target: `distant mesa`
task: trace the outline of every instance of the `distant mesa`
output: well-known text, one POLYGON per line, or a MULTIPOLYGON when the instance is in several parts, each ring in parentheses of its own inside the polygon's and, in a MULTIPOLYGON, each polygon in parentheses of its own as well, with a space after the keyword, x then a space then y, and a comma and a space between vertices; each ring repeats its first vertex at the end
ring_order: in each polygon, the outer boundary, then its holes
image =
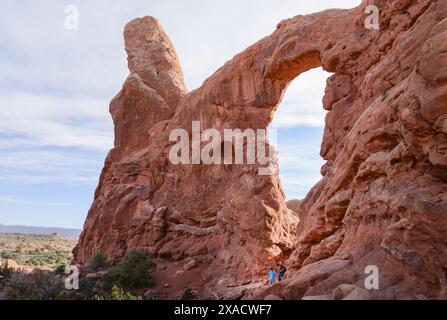
POLYGON ((40 234, 51 235, 57 237, 62 237, 66 238, 75 239, 79 238, 82 230, 78 229, 74 229, 51 227, 39 227, 33 226, 11 225, 6 225, 0 224, 0 233, 8 233, 31 234, 40 234))

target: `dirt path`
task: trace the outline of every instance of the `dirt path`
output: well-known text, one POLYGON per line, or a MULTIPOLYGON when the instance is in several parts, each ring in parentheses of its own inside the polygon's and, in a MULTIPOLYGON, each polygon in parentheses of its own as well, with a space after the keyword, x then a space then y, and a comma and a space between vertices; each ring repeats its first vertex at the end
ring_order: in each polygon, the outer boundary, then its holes
POLYGON ((206 267, 205 265, 199 265, 189 270, 179 271, 177 270, 183 270, 184 262, 177 263, 170 261, 166 262, 160 260, 157 264, 157 268, 153 274, 157 285, 152 289, 158 291, 158 298, 163 299, 181 299, 186 289, 190 288, 197 292, 199 297, 203 297, 204 294, 202 284, 202 274, 206 267))

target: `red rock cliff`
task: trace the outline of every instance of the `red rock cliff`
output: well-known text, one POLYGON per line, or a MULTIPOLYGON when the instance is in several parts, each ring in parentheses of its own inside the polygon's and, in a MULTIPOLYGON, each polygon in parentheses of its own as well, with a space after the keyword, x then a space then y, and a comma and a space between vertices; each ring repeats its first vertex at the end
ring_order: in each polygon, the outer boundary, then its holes
POLYGON ((256 293, 261 298, 270 292, 285 298, 298 299, 306 295, 320 295, 331 291, 341 284, 362 284, 365 266, 376 265, 380 271, 380 291, 383 296, 397 298, 446 297, 447 285, 447 1, 381 1, 374 2, 380 8, 380 30, 369 30, 364 27, 366 1, 353 10, 331 10, 286 20, 280 23, 274 33, 248 48, 228 62, 195 91, 187 93, 175 50, 157 20, 147 17, 129 22, 124 32, 130 72, 121 92, 113 99, 110 109, 115 125, 115 146, 108 156, 78 245, 74 251, 75 261, 85 264, 93 251, 100 249, 117 260, 130 248, 145 247, 166 261, 195 260, 204 267, 203 281, 209 284, 230 276, 238 283, 258 279, 272 262, 286 258, 295 269, 282 284, 256 293), (268 126, 288 84, 303 72, 319 66, 335 74, 328 79, 323 105, 328 112, 320 155, 327 161, 322 168, 323 178, 294 209, 300 216, 299 224, 296 214, 287 208, 278 175, 260 176, 257 171, 258 165, 172 165, 167 157, 170 149, 169 134, 175 128, 191 129, 191 121, 199 120, 203 128, 263 129, 268 126))

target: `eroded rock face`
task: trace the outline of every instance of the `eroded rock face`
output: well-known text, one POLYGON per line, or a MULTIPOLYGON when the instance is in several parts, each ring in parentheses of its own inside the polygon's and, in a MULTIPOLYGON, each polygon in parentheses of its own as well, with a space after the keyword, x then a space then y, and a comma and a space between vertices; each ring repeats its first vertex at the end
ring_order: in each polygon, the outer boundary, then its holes
POLYGON ((101 250, 118 260, 131 248, 144 247, 165 260, 194 260, 206 269, 202 280, 210 286, 230 277, 237 286, 264 277, 266 268, 280 259, 288 258, 290 268, 284 283, 268 291, 258 290, 250 296, 264 298, 269 293, 282 298, 330 295, 340 284, 355 284, 362 288, 366 265, 376 265, 380 272, 380 293, 397 298, 447 298, 447 91, 447 1, 390 1, 376 2, 380 10, 380 30, 369 30, 364 27, 366 1, 353 10, 331 10, 286 20, 280 23, 274 33, 248 48, 226 64, 194 91, 187 94, 175 49, 158 22, 152 18, 136 19, 127 25, 124 33, 131 74, 110 107, 115 125, 115 146, 108 156, 79 243, 74 252, 76 262, 85 263, 94 250, 101 250), (262 129, 268 126, 288 84, 301 73, 319 66, 335 74, 328 80, 323 105, 328 112, 320 155, 328 162, 322 167, 323 178, 302 201, 286 204, 277 173, 269 176, 258 175, 258 165, 172 165, 168 158, 170 148, 169 135, 173 129, 181 128, 191 131, 191 121, 199 120, 203 129, 262 129))

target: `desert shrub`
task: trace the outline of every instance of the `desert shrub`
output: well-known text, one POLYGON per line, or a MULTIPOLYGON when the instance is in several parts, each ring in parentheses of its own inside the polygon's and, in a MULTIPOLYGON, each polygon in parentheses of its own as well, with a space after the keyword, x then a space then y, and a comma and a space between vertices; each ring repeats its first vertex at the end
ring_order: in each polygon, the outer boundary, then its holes
POLYGON ((1 258, 6 259, 16 259, 16 254, 12 252, 5 250, 4 249, 1 253, 1 258))
POLYGON ((88 279, 81 279, 79 282, 79 292, 85 295, 89 295, 96 283, 88 279))
POLYGON ((14 300, 57 300, 64 299, 66 292, 62 278, 54 276, 51 272, 40 272, 29 274, 22 272, 14 272, 10 278, 6 283, 4 292, 7 299, 14 300))
POLYGON ((196 298, 197 297, 197 293, 193 288, 189 287, 185 288, 185 289, 181 298, 183 300, 192 300, 196 298))
POLYGON ((54 269, 53 273, 56 275, 63 275, 65 274, 66 266, 67 268, 66 264, 60 264, 54 269))
POLYGON ((30 258, 32 259, 28 259, 25 263, 28 265, 34 265, 32 266, 38 265, 38 260, 35 258, 30 258))
POLYGON ((100 251, 97 251, 93 253, 90 259, 89 264, 88 266, 90 270, 95 271, 104 266, 107 260, 107 258, 106 254, 100 251))
POLYGON ((11 268, 9 268, 6 266, 2 268, 0 268, 0 280, 4 281, 8 281, 11 277, 15 271, 11 268))
POLYGON ((110 288, 114 285, 118 285, 125 288, 134 288, 149 287, 154 285, 154 281, 151 274, 154 264, 151 256, 149 252, 143 249, 138 249, 129 252, 124 258, 121 263, 107 271, 103 278, 104 283, 106 288, 110 288))
POLYGON ((105 297, 97 295, 94 296, 95 300, 142 300, 142 296, 135 296, 130 293, 126 292, 121 288, 118 287, 114 285, 112 288, 111 293, 109 296, 105 297))

